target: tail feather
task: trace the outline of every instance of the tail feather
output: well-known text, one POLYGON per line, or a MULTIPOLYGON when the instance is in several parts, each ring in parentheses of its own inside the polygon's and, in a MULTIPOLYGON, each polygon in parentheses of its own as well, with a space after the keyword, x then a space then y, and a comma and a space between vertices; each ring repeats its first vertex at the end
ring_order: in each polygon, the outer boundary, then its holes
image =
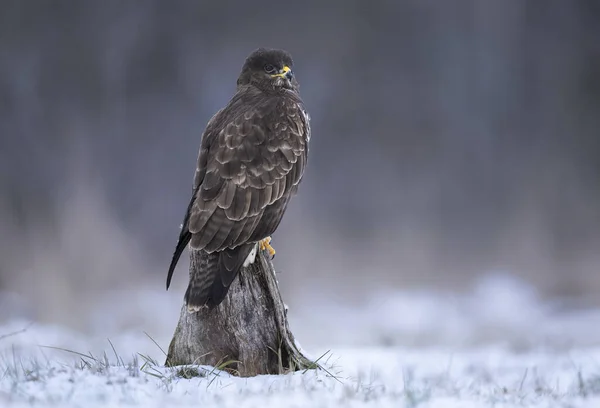
POLYGON ((195 271, 196 275, 191 278, 185 294, 185 302, 189 311, 196 311, 205 306, 211 309, 219 305, 225 298, 231 284, 239 272, 244 262, 250 253, 255 243, 240 246, 235 248, 207 254, 206 262, 202 262, 202 267, 195 271))

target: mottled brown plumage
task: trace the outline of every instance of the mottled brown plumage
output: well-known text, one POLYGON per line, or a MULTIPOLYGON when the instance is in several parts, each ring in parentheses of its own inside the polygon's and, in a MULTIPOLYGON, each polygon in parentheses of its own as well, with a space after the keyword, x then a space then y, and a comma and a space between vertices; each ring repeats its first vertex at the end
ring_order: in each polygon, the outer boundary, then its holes
POLYGON ((188 242, 192 249, 207 251, 211 255, 207 267, 191 276, 185 299, 188 309, 195 310, 203 306, 214 307, 223 301, 230 285, 257 242, 271 235, 279 225, 291 196, 295 194, 306 164, 310 134, 309 120, 298 91, 298 84, 292 72, 293 63, 290 54, 281 50, 258 49, 247 58, 237 82, 237 91, 226 107, 217 112, 209 122, 203 134, 194 181, 193 194, 186 213, 176 249, 168 272, 167 283, 168 289, 175 265, 188 242))

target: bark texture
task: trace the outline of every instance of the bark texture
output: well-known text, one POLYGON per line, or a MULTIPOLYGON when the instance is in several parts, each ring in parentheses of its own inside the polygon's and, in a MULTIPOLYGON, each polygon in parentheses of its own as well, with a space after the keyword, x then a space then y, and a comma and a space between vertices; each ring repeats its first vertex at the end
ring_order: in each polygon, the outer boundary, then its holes
MULTIPOLYGON (((287 311, 280 294, 272 262, 267 257, 266 252, 260 250, 253 264, 242 269, 232 284, 224 301, 213 310, 203 309, 195 313, 190 313, 184 304, 181 310, 180 318, 169 347, 166 364, 170 366, 191 364, 208 365, 217 367, 225 362, 236 361, 227 365, 226 369, 242 376, 252 376, 262 374, 277 374, 291 370, 315 368, 316 364, 305 357, 296 345, 287 321, 287 311)), ((206 257, 203 252, 191 250, 190 255, 190 276, 199 268, 205 267, 206 257)))

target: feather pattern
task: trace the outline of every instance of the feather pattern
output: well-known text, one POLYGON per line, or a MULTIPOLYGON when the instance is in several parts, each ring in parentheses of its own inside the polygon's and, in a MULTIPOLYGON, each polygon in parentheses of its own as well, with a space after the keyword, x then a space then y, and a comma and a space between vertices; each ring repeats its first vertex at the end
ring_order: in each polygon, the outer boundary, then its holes
MULTIPOLYGON (((297 91, 297 84, 294 78, 291 87, 269 88, 275 85, 255 81, 255 66, 251 55, 246 62, 238 81, 238 90, 226 107, 215 114, 208 123, 202 138, 194 180, 194 188, 178 244, 168 276, 170 282, 173 267, 182 251, 181 242, 189 242, 192 249, 205 251, 216 256, 214 262, 206 264, 211 271, 202 271, 201 283, 195 282, 199 290, 187 289, 186 298, 187 305, 218 304, 224 297, 228 288, 251 249, 256 242, 271 235, 279 225, 290 198, 295 192, 302 178, 307 159, 310 130, 308 116, 297 91)), ((291 59, 287 63, 288 54, 274 54, 291 67, 291 59)))

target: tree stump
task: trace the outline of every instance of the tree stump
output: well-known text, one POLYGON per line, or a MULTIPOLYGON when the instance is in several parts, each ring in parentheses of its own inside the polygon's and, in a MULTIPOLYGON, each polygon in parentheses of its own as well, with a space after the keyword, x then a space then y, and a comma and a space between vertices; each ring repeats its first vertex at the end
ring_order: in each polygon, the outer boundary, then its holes
MULTIPOLYGON (((285 372, 317 367, 317 364, 306 358, 296 344, 287 322, 287 309, 281 297, 273 265, 265 251, 258 251, 255 262, 247 267, 243 267, 230 287, 227 295, 223 302, 213 309, 204 308, 197 312, 191 314, 184 304, 182 308, 179 321, 170 344, 165 365, 172 366, 194 364, 218 367, 226 365, 226 370, 245 377, 263 374, 280 374, 285 372)), ((201 251, 190 250, 190 277, 197 270, 206 266, 206 254, 201 251)))

